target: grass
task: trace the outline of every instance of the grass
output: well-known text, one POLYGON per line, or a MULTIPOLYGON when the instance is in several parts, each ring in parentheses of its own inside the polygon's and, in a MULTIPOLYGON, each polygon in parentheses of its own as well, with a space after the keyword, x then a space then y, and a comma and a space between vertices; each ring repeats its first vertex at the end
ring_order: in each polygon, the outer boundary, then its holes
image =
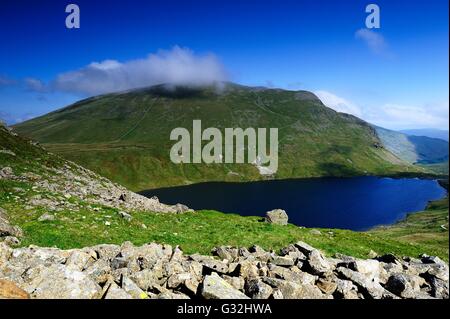
POLYGON ((386 227, 379 227, 369 232, 372 234, 382 236, 386 238, 406 242, 410 242, 424 247, 429 251, 439 252, 438 255, 443 256, 448 256, 449 251, 449 234, 448 229, 449 225, 448 214, 449 210, 448 205, 448 198, 430 203, 425 211, 408 215, 407 218, 394 225, 386 227))
POLYGON ((128 240, 137 245, 154 242, 178 245, 187 253, 196 253, 209 254, 212 248, 221 245, 228 245, 246 247, 256 244, 266 249, 276 250, 301 240, 306 242, 322 250, 329 256, 338 253, 367 258, 372 250, 380 254, 391 253, 401 256, 417 256, 422 253, 438 256, 448 261, 448 231, 444 231, 438 226, 448 217, 448 202, 431 206, 427 212, 410 215, 407 221, 392 227, 366 232, 359 232, 335 229, 319 229, 320 235, 308 228, 301 228, 291 224, 284 226, 274 225, 262 222, 261 217, 248 217, 211 211, 200 211, 184 214, 163 214, 143 212, 134 212, 132 221, 128 222, 121 218, 116 209, 98 206, 98 211, 94 211, 92 205, 71 198, 72 203, 78 203, 80 208, 75 211, 67 210, 55 212, 56 220, 41 222, 37 219, 47 210, 43 208, 25 210, 23 206, 16 203, 33 194, 32 190, 17 182, 0 181, 0 190, 22 187, 25 191, 18 194, 2 191, 0 198, 3 207, 8 211, 11 222, 20 226, 26 232, 21 245, 54 246, 65 249, 76 248, 104 243, 120 244, 128 240))
MULTIPOLYGON (((338 253, 367 258, 372 250, 379 254, 392 253, 401 256, 416 256, 422 253, 439 256, 448 262, 448 200, 432 203, 425 212, 410 215, 405 221, 390 227, 376 229, 369 232, 358 232, 334 229, 319 229, 320 233, 293 225, 281 226, 273 225, 262 222, 260 217, 248 217, 211 211, 201 211, 179 215, 137 212, 132 212, 133 220, 128 222, 121 218, 116 209, 92 205, 73 197, 66 201, 74 204, 73 208, 65 208, 57 212, 52 212, 57 218, 53 221, 38 222, 39 217, 49 209, 39 207, 27 209, 27 201, 33 196, 38 194, 44 198, 56 198, 62 195, 33 188, 29 183, 0 179, 0 206, 6 210, 11 223, 20 226, 24 231, 21 245, 55 246, 65 249, 82 247, 105 243, 121 244, 125 241, 130 241, 137 245, 152 242, 180 245, 186 253, 196 253, 209 254, 212 248, 221 245, 229 245, 247 247, 256 244, 266 249, 276 250, 301 240, 306 242, 320 249, 329 256, 338 253), (446 225, 447 231, 439 226, 446 225)), ((50 172, 42 167, 60 167, 67 164, 64 160, 32 145, 26 140, 11 135, 0 128, 0 148, 12 151, 17 155, 0 154, 0 167, 11 166, 15 174, 29 172, 45 175, 50 172)))

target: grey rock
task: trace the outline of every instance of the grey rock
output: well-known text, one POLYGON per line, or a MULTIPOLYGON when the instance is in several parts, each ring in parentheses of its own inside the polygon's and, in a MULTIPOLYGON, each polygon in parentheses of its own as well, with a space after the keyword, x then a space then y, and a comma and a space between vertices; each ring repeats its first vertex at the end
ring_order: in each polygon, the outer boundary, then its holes
POLYGON ((251 299, 243 293, 236 289, 219 276, 217 273, 213 273, 210 275, 206 276, 203 282, 203 285, 201 293, 204 298, 209 299, 251 299))
POLYGON ((259 279, 252 279, 248 281, 247 281, 245 285, 245 290, 247 295, 252 297, 250 298, 254 299, 267 299, 271 296, 273 292, 273 288, 259 279))
POLYGON ((38 220, 39 221, 41 222, 46 221, 54 221, 56 219, 54 215, 47 213, 45 213, 39 217, 38 220))
POLYGON ((295 264, 293 258, 288 256, 275 256, 270 262, 273 264, 280 266, 288 266, 286 267, 292 266, 295 264))
POLYGON ((39 266, 27 285, 28 285, 28 290, 33 298, 44 299, 86 299, 101 298, 101 287, 82 272, 69 269, 63 265, 55 264, 48 267, 43 266, 39 266))
POLYGON ((132 296, 122 289, 113 281, 107 283, 103 298, 106 299, 132 299, 132 296))
POLYGON ((266 221, 269 223, 281 225, 287 225, 288 221, 288 216, 286 212, 284 210, 280 209, 276 209, 266 213, 266 221))
POLYGON ((123 211, 120 211, 119 214, 121 217, 127 221, 131 221, 132 220, 132 216, 129 214, 123 211))
POLYGON ((377 282, 373 281, 369 278, 358 272, 342 267, 337 268, 337 273, 345 279, 350 280, 354 283, 363 294, 365 296, 372 299, 394 299, 397 297, 385 289, 377 282))
POLYGON ((309 258, 306 262, 306 268, 310 270, 313 274, 318 275, 322 275, 328 273, 332 271, 332 267, 330 264, 322 255, 318 250, 312 250, 309 255, 309 258))

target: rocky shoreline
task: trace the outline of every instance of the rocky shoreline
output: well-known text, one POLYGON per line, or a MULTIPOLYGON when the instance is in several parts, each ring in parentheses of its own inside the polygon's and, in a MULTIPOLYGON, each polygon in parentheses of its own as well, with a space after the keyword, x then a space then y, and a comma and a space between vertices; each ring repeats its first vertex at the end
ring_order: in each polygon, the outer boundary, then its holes
POLYGON ((419 258, 398 258, 392 255, 379 256, 365 260, 342 255, 332 258, 326 257, 318 250, 303 242, 289 245, 277 253, 254 246, 249 248, 219 247, 213 250, 214 257, 195 254, 185 256, 179 247, 151 243, 138 247, 129 242, 119 245, 104 244, 80 249, 64 250, 31 246, 26 248, 12 248, 0 242, 0 298, 77 299, 285 299, 398 299, 409 298, 420 299, 449 299, 449 266, 437 257, 423 255, 419 258))

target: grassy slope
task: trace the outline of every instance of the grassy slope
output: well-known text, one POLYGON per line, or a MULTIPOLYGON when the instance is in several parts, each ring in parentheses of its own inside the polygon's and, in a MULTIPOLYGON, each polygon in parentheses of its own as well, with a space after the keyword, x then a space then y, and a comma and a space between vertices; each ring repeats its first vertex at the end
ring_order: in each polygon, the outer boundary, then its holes
POLYGON ((428 250, 439 251, 439 255, 443 255, 448 257, 449 249, 449 234, 448 230, 449 224, 449 217, 448 198, 430 203, 424 212, 409 214, 406 219, 394 225, 386 227, 380 227, 370 231, 371 234, 383 236, 386 238, 407 242, 416 243, 427 248, 428 250))
POLYGON ((262 90, 229 84, 224 94, 216 94, 213 89, 165 91, 158 87, 118 94, 112 94, 81 101, 67 108, 15 126, 18 132, 46 144, 49 149, 135 191, 151 188, 185 184, 204 181, 241 181, 256 180, 261 178, 256 168, 249 164, 232 165, 204 164, 175 165, 169 161, 169 151, 174 142, 169 141, 169 134, 174 127, 192 128, 192 119, 201 119, 203 128, 216 127, 223 129, 227 127, 279 127, 280 154, 279 169, 275 178, 331 176, 345 176, 367 174, 393 174, 406 171, 421 172, 423 168, 409 166, 378 146, 380 142, 373 129, 363 121, 351 116, 340 114, 326 107, 310 92, 267 89, 262 90))
POLYGON ((123 220, 114 209, 100 207, 99 212, 94 212, 86 206, 77 212, 65 210, 57 213, 57 220, 40 222, 36 220, 46 209, 26 210, 8 193, 14 187, 21 187, 28 192, 24 194, 13 194, 20 197, 32 195, 32 190, 26 185, 0 180, 1 195, 0 200, 1 206, 8 210, 12 222, 22 227, 26 234, 21 245, 56 246, 62 248, 70 248, 88 246, 103 243, 121 243, 129 240, 138 245, 153 241, 175 245, 179 245, 188 253, 198 252, 208 254, 212 248, 219 245, 248 246, 257 244, 267 249, 278 249, 296 241, 302 240, 322 250, 329 255, 340 253, 367 258, 371 250, 380 253, 393 253, 400 256, 417 256, 422 253, 437 255, 448 261, 448 231, 442 230, 439 226, 448 215, 448 208, 410 215, 407 224, 402 223, 395 227, 368 232, 357 232, 333 229, 320 229, 320 235, 307 228, 300 228, 293 225, 283 226, 272 225, 262 222, 260 217, 247 217, 210 211, 200 211, 193 213, 179 215, 135 212, 130 223, 123 220), (110 222, 112 226, 105 226, 106 221, 110 222), (141 226, 146 225, 146 230, 141 226))

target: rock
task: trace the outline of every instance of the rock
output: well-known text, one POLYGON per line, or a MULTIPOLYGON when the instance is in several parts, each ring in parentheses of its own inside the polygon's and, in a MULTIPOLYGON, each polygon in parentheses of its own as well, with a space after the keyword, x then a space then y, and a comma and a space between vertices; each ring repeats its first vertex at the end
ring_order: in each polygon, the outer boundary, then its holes
POLYGON ((252 261, 246 260, 242 260, 244 261, 239 262, 237 267, 237 271, 239 274, 239 276, 245 279, 254 278, 258 277, 259 272, 257 267, 252 261))
POLYGON ((51 214, 47 213, 45 213, 39 217, 38 220, 39 221, 41 222, 46 221, 53 221, 55 220, 55 216, 51 214))
POLYGON ((225 263, 221 261, 216 260, 210 257, 197 255, 198 254, 195 254, 190 256, 190 258, 202 264, 204 269, 205 268, 206 268, 206 272, 211 272, 213 271, 225 274, 228 272, 228 265, 225 263))
POLYGON ((14 173, 11 167, 5 167, 1 169, 0 170, 0 178, 9 179, 13 177, 14 177, 14 173))
POLYGON ((178 292, 174 292, 167 291, 163 292, 157 296, 157 299, 190 299, 188 295, 178 292))
POLYGON ((172 289, 177 288, 185 283, 186 281, 191 279, 191 274, 189 273, 177 273, 172 275, 171 275, 167 281, 167 287, 172 289))
POLYGON ((385 286, 386 289, 400 297, 407 298, 412 298, 415 296, 415 292, 420 291, 420 287, 418 282, 415 283, 409 278, 404 274, 395 274, 390 276, 385 286), (415 285, 414 289, 411 283, 411 281, 415 285))
POLYGON ((127 293, 134 299, 149 299, 149 298, 148 294, 138 287, 138 285, 133 282, 129 277, 125 276, 123 276, 121 281, 122 283, 122 289, 127 293))
POLYGON ((97 260, 88 266, 83 272, 96 282, 98 284, 102 285, 104 284, 110 279, 111 275, 111 271, 110 262, 104 259, 101 259, 97 260))
POLYGON ((103 296, 104 299, 132 299, 132 296, 122 289, 121 289, 113 280, 105 285, 106 288, 103 296))
POLYGON ((431 278, 427 278, 427 282, 431 285, 431 296, 436 298, 443 299, 449 299, 449 282, 437 278, 433 276, 429 277, 431 278))
POLYGON ((392 254, 384 254, 386 255, 379 256, 375 259, 381 262, 388 263, 398 263, 399 261, 397 257, 392 254))
POLYGON ((369 278, 360 273, 343 267, 337 268, 337 273, 345 279, 351 280, 363 293, 367 297, 373 299, 392 299, 396 297, 385 289, 378 283, 373 281, 369 278))
POLYGON ((129 214, 123 211, 120 211, 119 214, 122 218, 129 222, 130 221, 132 220, 132 216, 129 214))
POLYGON ((287 266, 287 267, 295 265, 294 264, 294 259, 288 256, 275 256, 270 262, 273 264, 280 266, 287 266))
POLYGON ((236 289, 242 291, 244 290, 245 281, 244 278, 240 277, 237 277, 224 275, 221 277, 232 286, 236 289))
POLYGON ((127 268, 128 264, 128 260, 124 257, 118 256, 120 257, 115 257, 111 262, 111 269, 116 270, 116 269, 127 268))
POLYGON ((138 287, 144 291, 147 291, 152 289, 155 287, 159 286, 158 277, 152 270, 148 269, 144 269, 144 270, 134 273, 130 274, 130 278, 138 287))
POLYGON ((251 299, 232 286, 223 279, 216 273, 211 274, 206 276, 203 282, 203 286, 201 292, 202 296, 207 299, 251 299))
POLYGON ((30 297, 28 293, 22 289, 20 288, 14 283, 10 281, 6 280, 0 279, 0 299, 29 299, 30 297))
POLYGON ((364 275, 374 282, 379 282, 380 272, 381 266, 379 261, 375 260, 364 260, 359 259, 355 260, 355 270, 360 273, 364 275))
POLYGON ((248 281, 247 281, 245 285, 245 290, 247 295, 252 297, 250 298, 254 299, 267 299, 272 295, 273 291, 272 287, 267 284, 266 284, 259 279, 252 279, 248 281))
POLYGON ((315 229, 312 229, 310 232, 310 234, 314 235, 318 236, 316 235, 321 235, 322 234, 319 230, 315 229))
POLYGON ((66 267, 71 269, 80 271, 84 270, 85 266, 87 266, 88 261, 93 260, 93 255, 82 251, 76 250, 67 258, 66 263, 65 262, 66 267))
POLYGON ((12 236, 7 236, 3 238, 3 242, 8 245, 11 246, 15 246, 20 244, 20 240, 16 237, 12 236))
POLYGON ((217 256, 221 258, 223 260, 225 259, 229 261, 233 261, 234 259, 238 257, 238 251, 236 248, 234 252, 231 248, 232 247, 221 246, 214 249, 213 249, 212 253, 217 256))
POLYGON ((359 299, 358 294, 358 290, 356 286, 354 285, 352 281, 346 280, 337 279, 335 280, 336 284, 336 289, 333 295, 335 298, 340 299, 359 299))
POLYGON ((323 293, 327 295, 331 295, 336 291, 337 287, 337 283, 334 281, 330 279, 326 279, 320 278, 322 279, 319 279, 316 285, 323 293))
POLYGON ((327 298, 320 290, 320 289, 313 285, 307 284, 300 284, 295 282, 278 279, 274 278, 264 277, 261 279, 267 284, 274 288, 277 288, 281 293, 284 299, 322 299, 327 298))
POLYGON ((173 208, 176 212, 177 213, 183 213, 192 211, 194 210, 192 210, 188 207, 186 205, 180 204, 179 203, 177 204, 171 207, 173 207, 173 208))
POLYGON ((365 260, 337 254, 332 258, 325 258, 320 251, 302 242, 282 248, 280 255, 266 251, 257 245, 247 249, 222 246, 212 251, 223 260, 197 254, 185 256, 179 247, 152 243, 137 247, 130 242, 125 242, 121 245, 100 245, 79 249, 65 250, 32 246, 25 248, 12 248, 0 240, 0 278, 5 279, 29 293, 31 298, 80 298, 135 299, 158 298, 162 299, 213 298, 296 299, 321 298, 351 299, 448 298, 448 265, 438 257, 423 256, 419 259, 407 258, 400 259, 385 255, 380 257, 383 261, 376 259, 365 260))
POLYGON ((307 256, 308 256, 312 253, 311 252, 316 250, 316 249, 309 245, 301 241, 300 241, 296 243, 295 246, 298 250, 307 256))
POLYGON ((129 198, 129 195, 127 193, 123 193, 119 196, 119 200, 124 202, 128 202, 129 198))
POLYGON ((288 216, 286 212, 284 210, 280 209, 276 209, 266 213, 266 221, 269 223, 281 225, 287 225, 288 221, 288 216))
POLYGON ((318 250, 312 250, 310 253, 309 258, 307 259, 305 267, 310 270, 313 274, 318 275, 322 275, 328 273, 332 270, 332 266, 330 264, 322 255, 318 250))
POLYGON ((32 298, 47 299, 91 299, 100 297, 102 291, 99 285, 82 272, 69 269, 63 265, 59 264, 54 264, 48 267, 38 266, 31 279, 28 285, 32 298))

